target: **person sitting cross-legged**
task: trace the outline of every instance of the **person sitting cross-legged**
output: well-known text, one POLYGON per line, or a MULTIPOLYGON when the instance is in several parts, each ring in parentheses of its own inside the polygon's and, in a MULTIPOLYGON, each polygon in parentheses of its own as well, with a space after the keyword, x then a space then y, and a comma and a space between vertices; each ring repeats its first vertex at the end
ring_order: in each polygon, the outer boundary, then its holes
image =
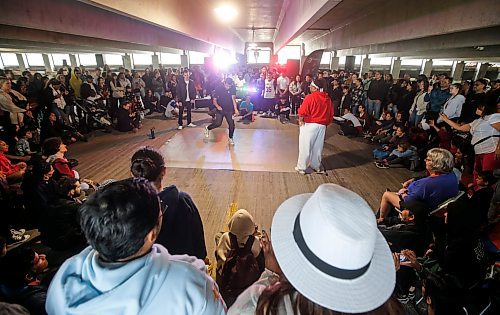
POLYGON ((134 178, 118 181, 107 185, 92 195, 80 209, 80 225, 91 246, 66 261, 58 271, 52 281, 47 294, 46 312, 53 315, 66 314, 177 314, 225 314, 225 305, 214 281, 208 276, 204 262, 194 257, 170 255, 162 245, 154 244, 161 228, 163 212, 157 194, 157 190, 145 179, 134 178))
POLYGON ((251 101, 250 95, 246 95, 245 100, 246 101, 241 102, 239 106, 239 113, 241 117, 241 119, 237 121, 239 122, 253 122, 254 120, 253 112, 254 108, 254 105, 251 101))

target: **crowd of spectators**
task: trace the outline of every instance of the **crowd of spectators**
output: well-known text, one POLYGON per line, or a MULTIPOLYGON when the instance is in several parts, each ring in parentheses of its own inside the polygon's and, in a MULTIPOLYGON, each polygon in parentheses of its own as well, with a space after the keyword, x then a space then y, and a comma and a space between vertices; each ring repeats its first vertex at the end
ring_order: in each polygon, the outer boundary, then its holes
MULTIPOLYGON (((167 309, 176 314, 406 314, 410 309, 421 314, 457 314, 498 307, 498 282, 490 268, 498 258, 500 227, 498 172, 500 164, 500 114, 499 103, 500 83, 477 79, 466 94, 461 83, 452 83, 448 76, 430 79, 421 74, 415 81, 407 77, 394 81, 392 76, 370 71, 362 79, 355 73, 327 71, 314 75, 333 102, 341 136, 366 138, 372 144, 376 168, 406 167, 423 175, 403 182, 401 190, 384 192, 376 218, 362 197, 342 187, 330 184, 322 185, 312 194, 297 195, 284 202, 276 211, 270 235, 257 227, 251 212, 240 208, 232 217, 226 231, 215 235, 215 263, 213 278, 206 273, 209 262, 202 220, 194 200, 175 186, 162 187, 167 165, 160 153, 152 148, 143 147, 131 156, 131 179, 99 184, 83 178, 76 170, 78 161, 65 158, 69 143, 85 139, 90 129, 113 126, 120 131, 135 131, 144 115, 159 110, 168 117, 178 115, 182 127, 182 112, 194 99, 208 96, 224 77, 218 73, 205 75, 199 67, 191 70, 146 69, 143 74, 122 69, 116 75, 108 68, 90 73, 83 69, 63 67, 54 79, 27 72, 15 82, 9 72, 0 81, 2 139, 0 143, 0 220, 0 301, 21 305, 33 314, 116 313, 164 313, 167 309), (187 74, 184 80, 181 100, 176 77, 187 74), (195 91, 185 90, 192 80, 195 91), (40 236, 28 232, 38 229, 40 236)), ((229 73, 244 100, 240 105, 241 121, 252 123, 255 111, 265 118, 276 118, 285 124, 296 114, 313 76, 290 78, 273 68, 229 73)))

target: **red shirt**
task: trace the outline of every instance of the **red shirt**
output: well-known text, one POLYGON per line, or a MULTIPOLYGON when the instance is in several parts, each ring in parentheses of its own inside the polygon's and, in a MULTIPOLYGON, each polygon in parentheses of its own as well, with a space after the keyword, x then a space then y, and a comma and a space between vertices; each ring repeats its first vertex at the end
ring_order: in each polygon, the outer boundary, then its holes
POLYGON ((304 117, 304 122, 309 123, 316 123, 325 125, 329 125, 332 121, 334 115, 333 106, 328 94, 323 92, 316 91, 306 96, 302 104, 299 108, 298 112, 299 116, 304 117))
POLYGON ((2 153, 1 155, 0 153, 0 171, 4 173, 3 174, 7 176, 17 172, 21 169, 20 168, 18 165, 12 164, 10 160, 2 153))

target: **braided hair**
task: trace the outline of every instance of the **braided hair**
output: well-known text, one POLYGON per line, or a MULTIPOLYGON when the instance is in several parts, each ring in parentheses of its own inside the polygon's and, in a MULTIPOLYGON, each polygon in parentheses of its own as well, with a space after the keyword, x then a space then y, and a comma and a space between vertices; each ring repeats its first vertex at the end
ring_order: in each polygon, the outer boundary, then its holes
POLYGON ((134 177, 141 177, 153 182, 157 181, 161 175, 163 168, 165 164, 163 157, 158 151, 151 147, 146 146, 141 148, 132 155, 131 162, 131 172, 134 177))

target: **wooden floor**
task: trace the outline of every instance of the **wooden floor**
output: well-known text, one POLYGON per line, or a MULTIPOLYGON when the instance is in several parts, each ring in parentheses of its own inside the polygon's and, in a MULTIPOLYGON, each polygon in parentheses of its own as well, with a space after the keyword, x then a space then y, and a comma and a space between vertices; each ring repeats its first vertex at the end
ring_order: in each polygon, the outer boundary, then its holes
MULTIPOLYGON (((163 185, 174 184, 191 195, 198 207, 204 223, 205 237, 209 254, 214 252, 214 234, 224 229, 231 212, 241 208, 247 209, 254 217, 260 228, 269 229, 275 209, 285 200, 296 194, 312 192, 322 183, 335 183, 351 189, 361 195, 374 210, 378 209, 380 197, 387 188, 394 190, 398 189, 402 181, 411 174, 405 169, 380 170, 375 167, 371 154, 374 146, 367 144, 361 139, 349 139, 337 134, 338 128, 332 125, 327 130, 323 155, 323 163, 327 171, 326 175, 313 174, 304 176, 297 173, 261 171, 243 171, 169 167, 163 185)), ((130 158, 139 147, 148 145, 159 149, 178 132, 176 120, 165 120, 157 113, 145 119, 143 128, 137 133, 120 133, 104 134, 96 131, 87 143, 77 143, 70 146, 68 156, 80 160, 77 169, 83 178, 89 178, 98 182, 109 178, 122 179, 130 176, 130 158), (156 139, 148 139, 149 130, 153 126, 156 131, 156 139)), ((237 124, 236 134, 240 129, 285 130, 289 131, 298 130, 298 126, 293 124, 284 125, 273 119, 258 118, 252 125, 237 124)), ((210 123, 210 117, 205 113, 193 113, 193 122, 199 126, 195 128, 202 134, 204 125, 210 123)))

